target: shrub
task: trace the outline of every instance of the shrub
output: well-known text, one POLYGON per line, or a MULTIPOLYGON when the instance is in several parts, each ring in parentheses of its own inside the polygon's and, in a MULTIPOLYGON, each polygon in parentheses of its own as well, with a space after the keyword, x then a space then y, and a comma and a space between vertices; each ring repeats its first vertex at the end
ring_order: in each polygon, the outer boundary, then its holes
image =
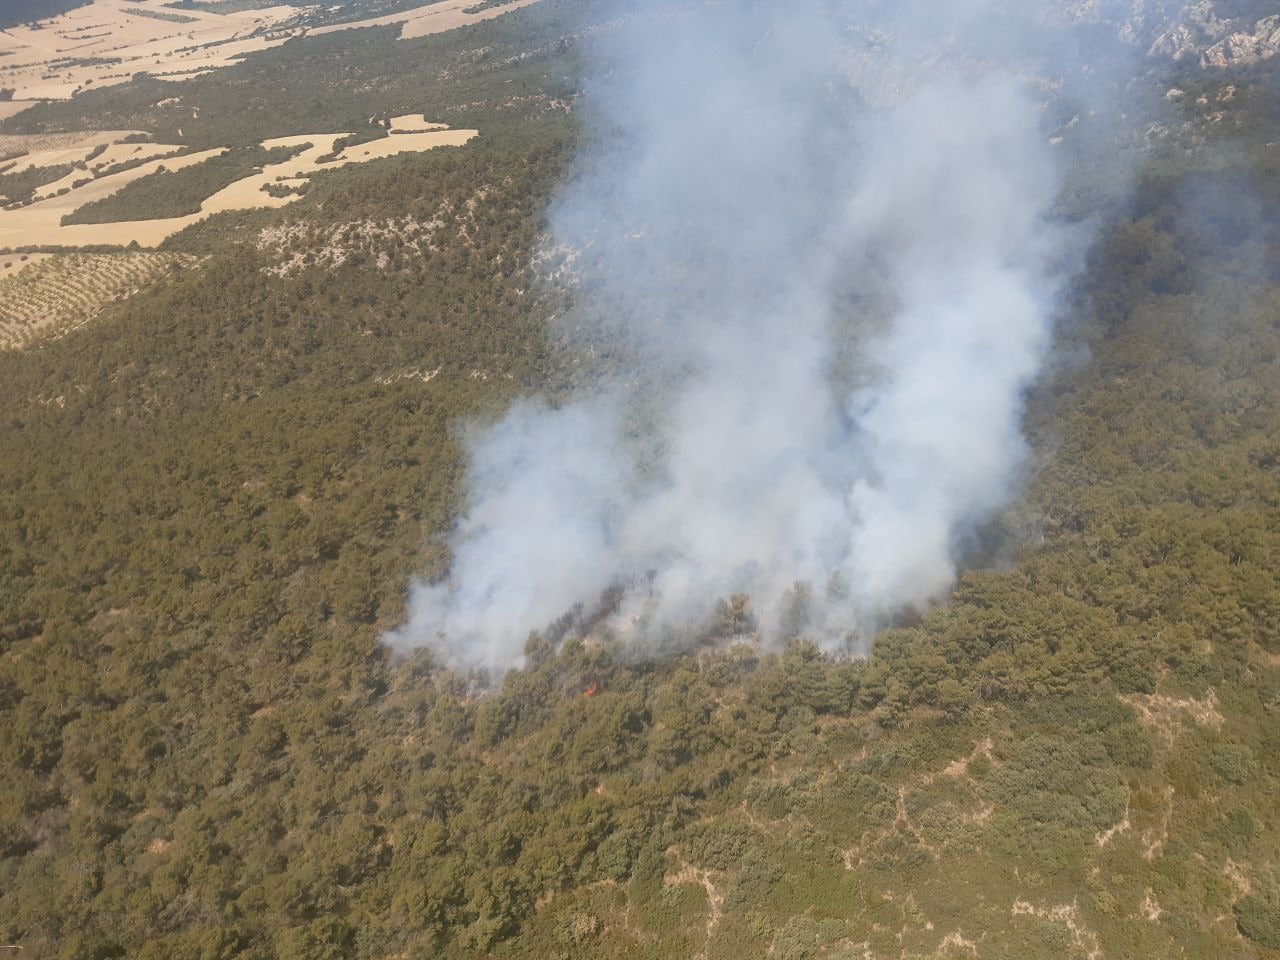
POLYGON ((1226 744, 1215 749, 1210 756, 1210 763, 1215 772, 1221 777, 1231 783, 1239 785, 1244 783, 1252 777, 1256 764, 1252 750, 1245 746, 1236 744, 1226 744))
POLYGON ((1270 883, 1263 889, 1243 898, 1235 904, 1234 909, 1238 929, 1243 936, 1265 947, 1276 949, 1280 949, 1280 891, 1275 883, 1270 883))
POLYGON ((681 846, 687 860, 696 866, 709 869, 725 870, 739 862, 747 848, 750 836, 747 828, 737 824, 727 823, 710 823, 697 825, 689 830, 681 846))

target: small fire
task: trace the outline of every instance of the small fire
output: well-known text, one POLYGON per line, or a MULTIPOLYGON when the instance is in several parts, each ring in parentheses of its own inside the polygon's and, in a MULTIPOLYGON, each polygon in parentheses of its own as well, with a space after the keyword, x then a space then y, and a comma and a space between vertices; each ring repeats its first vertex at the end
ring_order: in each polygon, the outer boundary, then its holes
POLYGON ((595 695, 599 687, 598 681, 592 679, 582 693, 582 698, 589 698, 595 695))

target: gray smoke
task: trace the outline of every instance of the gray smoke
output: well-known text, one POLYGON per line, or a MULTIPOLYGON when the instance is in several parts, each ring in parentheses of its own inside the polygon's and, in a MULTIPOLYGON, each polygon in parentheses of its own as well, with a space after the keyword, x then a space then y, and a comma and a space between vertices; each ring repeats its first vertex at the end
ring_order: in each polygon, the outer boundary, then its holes
POLYGON ((722 598, 746 593, 765 638, 803 631, 833 650, 855 647, 888 618, 945 597, 965 543, 1017 490, 1028 452, 1020 428, 1022 396, 1045 362, 1054 316, 1085 237, 1050 218, 1062 184, 1041 86, 1030 78, 1030 42, 986 1, 893 6, 888 14, 865 3, 739 0, 673 7, 596 35, 584 102, 588 148, 555 204, 547 255, 574 284, 579 307, 560 323, 567 349, 593 359, 591 383, 562 406, 525 402, 473 440, 468 506, 452 538, 452 573, 446 581, 412 588, 407 623, 388 638, 395 645, 432 645, 461 665, 505 668, 519 663, 528 634, 618 585, 625 589, 609 624, 636 643, 673 630, 696 636, 722 598))

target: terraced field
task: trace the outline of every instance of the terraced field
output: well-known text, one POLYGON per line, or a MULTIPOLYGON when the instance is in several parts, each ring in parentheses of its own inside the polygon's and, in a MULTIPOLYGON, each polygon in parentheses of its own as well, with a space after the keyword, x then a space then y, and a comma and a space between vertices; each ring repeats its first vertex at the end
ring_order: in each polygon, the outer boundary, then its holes
POLYGON ((139 252, 111 254, 71 254, 51 256, 31 264, 20 271, 0 273, 0 349, 22 348, 38 338, 60 335, 90 320, 108 303, 125 299, 169 269, 191 267, 199 258, 180 254, 139 252))

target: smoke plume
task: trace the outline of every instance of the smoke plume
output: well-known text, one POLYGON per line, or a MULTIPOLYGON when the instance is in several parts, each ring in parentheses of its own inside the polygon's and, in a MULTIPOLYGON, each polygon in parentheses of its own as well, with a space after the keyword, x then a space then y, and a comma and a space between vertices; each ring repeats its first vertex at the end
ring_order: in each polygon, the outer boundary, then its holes
POLYGON ((879 624, 946 595, 966 542, 1016 491, 1028 455, 1020 426, 1022 396, 1045 362, 1056 309, 1086 237, 1050 216, 1062 184, 1043 91, 1030 72, 1045 63, 1045 44, 986 2, 874 5, 813 0, 737 0, 668 7, 595 34, 582 104, 587 146, 553 206, 547 256, 574 285, 577 307, 558 323, 566 350, 591 360, 589 382, 559 406, 525 401, 472 440, 468 504, 453 535, 450 577, 411 589, 408 622, 388 638, 396 645, 432 645, 461 665, 504 668, 519 663, 527 635, 614 588, 610 627, 640 643, 675 631, 694 637, 709 624, 719 599, 746 594, 759 632, 767 639, 805 633, 832 649, 856 648, 879 624))

